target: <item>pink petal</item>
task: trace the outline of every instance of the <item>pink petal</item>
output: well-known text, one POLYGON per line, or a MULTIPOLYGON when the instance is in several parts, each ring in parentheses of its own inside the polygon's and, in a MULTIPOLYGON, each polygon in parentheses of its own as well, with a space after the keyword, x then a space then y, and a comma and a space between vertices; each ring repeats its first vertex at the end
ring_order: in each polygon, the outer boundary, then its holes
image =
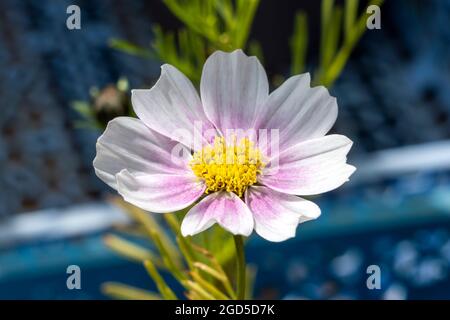
POLYGON ((190 171, 187 165, 187 163, 191 157, 189 150, 182 145, 150 129, 139 119, 127 117, 118 117, 108 123, 106 130, 98 140, 96 145, 97 153, 93 163, 97 176, 110 186, 117 189, 116 180, 116 174, 125 168, 131 173, 140 172, 150 174, 160 173, 167 174, 183 174, 190 171), (184 159, 175 157, 170 153, 178 147, 184 159))
POLYGON ((277 89, 271 93, 255 125, 258 129, 279 130, 279 150, 281 151, 297 143, 311 139, 323 136, 330 130, 337 118, 337 106, 336 99, 330 96, 326 88, 321 86, 312 88, 310 86, 310 75, 307 73, 301 75, 293 76, 286 81, 277 89))
POLYGON ((217 192, 207 196, 202 200, 189 211, 182 222, 181 231, 183 236, 194 235, 207 229, 217 222, 222 227, 235 235, 239 234, 247 236, 250 235, 253 229, 253 220, 251 212, 244 202, 234 193, 221 192, 217 192))
POLYGON ((132 90, 132 102, 134 110, 138 117, 148 126, 152 129, 166 136, 183 143, 190 147, 193 146, 194 133, 196 122, 201 124, 203 130, 214 128, 205 115, 200 99, 196 90, 190 81, 179 71, 171 65, 166 64, 161 67, 161 74, 159 79, 151 89, 142 89, 132 90))
POLYGON ((275 190, 289 194, 300 195, 311 195, 323 193, 334 189, 340 186, 347 181, 350 175, 356 170, 353 166, 346 164, 346 156, 352 145, 352 141, 346 137, 341 135, 329 135, 327 136, 306 141, 298 144, 282 152, 279 156, 272 159, 270 165, 263 172, 259 179, 261 183, 275 190))
POLYGON ((194 176, 188 175, 147 174, 137 173, 133 174, 123 169, 117 176, 118 191, 126 201, 143 209, 152 212, 163 213, 177 211, 185 208, 193 203, 204 193, 205 185, 194 176))
POLYGON ((296 230, 298 224, 309 220, 315 219, 320 216, 320 208, 314 203, 296 196, 281 193, 262 186, 252 186, 246 190, 245 200, 253 215, 255 223, 255 230, 259 235, 267 240, 277 242, 286 240, 295 236, 296 230))
POLYGON ((236 50, 231 53, 226 53, 221 51, 217 51, 208 58, 203 69, 200 89, 202 102, 207 116, 222 133, 223 135, 227 135, 227 129, 241 129, 246 130, 253 127, 257 114, 260 113, 264 103, 268 96, 268 83, 265 71, 256 57, 248 57, 240 50, 236 50))

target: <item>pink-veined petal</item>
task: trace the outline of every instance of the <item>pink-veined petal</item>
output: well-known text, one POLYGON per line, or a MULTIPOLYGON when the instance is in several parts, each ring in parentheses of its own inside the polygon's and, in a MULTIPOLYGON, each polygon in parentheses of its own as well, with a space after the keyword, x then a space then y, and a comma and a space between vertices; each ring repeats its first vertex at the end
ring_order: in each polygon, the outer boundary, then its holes
POLYGON ((215 223, 217 223, 225 229, 233 234, 238 235, 238 234, 246 236, 250 235, 253 229, 253 220, 251 212, 244 202, 235 194, 221 191, 209 195, 203 199, 189 211, 183 220, 181 227, 182 236, 194 235, 207 229, 215 223))
POLYGON ((280 153, 278 157, 271 159, 269 166, 263 170, 263 174, 259 176, 259 181, 264 185, 281 192, 297 195, 313 195, 323 193, 334 189, 340 186, 347 181, 350 176, 356 169, 352 166, 346 163, 348 153, 352 145, 352 141, 343 135, 329 135, 324 137, 313 139, 297 144, 286 150, 280 153))
POLYGON ((255 126, 257 129, 275 130, 279 130, 279 148, 280 152, 289 147, 300 142, 315 138, 324 136, 331 128, 335 122, 337 117, 337 106, 336 99, 330 96, 327 89, 321 86, 310 88, 310 75, 307 73, 291 77, 285 81, 281 86, 271 93, 264 106, 255 126))
POLYGON ((126 168, 130 173, 141 172, 149 174, 161 173, 172 174, 183 174, 190 171, 187 165, 187 163, 191 157, 189 150, 178 142, 172 141, 168 138, 150 129, 139 119, 127 117, 118 117, 108 123, 107 128, 98 140, 96 146, 97 152, 93 164, 97 176, 112 188, 117 189, 115 174, 126 168), (172 155, 173 150, 178 151, 172 155))
POLYGON ((131 173, 126 170, 122 170, 116 177, 117 178, 118 192, 128 202, 147 211, 161 213, 177 211, 185 208, 193 203, 204 193, 205 187, 204 183, 200 181, 194 175, 180 175, 131 173))
POLYGON ((231 53, 226 53, 221 51, 217 51, 208 58, 203 69, 200 88, 202 102, 207 116, 216 127, 220 130, 223 135, 227 135, 227 129, 239 129, 246 130, 252 128, 257 116, 260 112, 268 95, 268 80, 264 69, 256 57, 249 57, 240 50, 236 50, 231 53))
POLYGON ((161 66, 161 74, 159 79, 151 89, 138 89, 132 90, 132 102, 134 110, 138 117, 148 126, 152 129, 164 135, 187 145, 193 147, 194 132, 196 124, 201 124, 203 131, 214 128, 205 114, 200 99, 196 90, 188 78, 174 67, 168 64, 161 66))
POLYGON ((278 192, 263 186, 252 186, 246 190, 245 201, 252 213, 255 221, 255 231, 262 237, 269 241, 278 242, 286 240, 295 236, 296 230, 298 224, 319 217, 321 212, 319 207, 312 202, 299 197, 278 192))

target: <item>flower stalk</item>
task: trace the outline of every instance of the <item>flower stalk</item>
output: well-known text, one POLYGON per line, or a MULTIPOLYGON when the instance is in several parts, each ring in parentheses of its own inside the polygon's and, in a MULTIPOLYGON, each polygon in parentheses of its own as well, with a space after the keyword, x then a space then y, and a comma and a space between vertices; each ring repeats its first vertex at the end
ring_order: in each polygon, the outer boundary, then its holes
POLYGON ((237 297, 240 301, 245 299, 246 282, 246 269, 245 254, 243 237, 240 235, 235 235, 234 238, 236 248, 237 270, 237 297))

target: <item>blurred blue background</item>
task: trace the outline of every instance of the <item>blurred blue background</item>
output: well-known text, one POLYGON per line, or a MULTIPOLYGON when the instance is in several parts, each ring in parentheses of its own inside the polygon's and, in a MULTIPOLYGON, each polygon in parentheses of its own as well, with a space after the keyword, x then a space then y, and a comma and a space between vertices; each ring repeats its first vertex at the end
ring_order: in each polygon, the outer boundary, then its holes
MULTIPOLYGON (((382 29, 367 32, 338 81, 331 90, 338 100, 340 115, 333 131, 348 135, 355 142, 349 160, 359 168, 351 182, 336 191, 314 199, 322 208, 322 216, 316 221, 299 226, 296 238, 277 245, 252 236, 247 248, 248 260, 257 266, 256 298, 355 299, 450 299, 450 0, 416 1, 388 0, 382 8, 382 29), (367 266, 380 265, 382 282, 380 291, 366 288, 367 266)), ((155 21, 174 29, 178 25, 160 2, 136 1, 66 1, 2 0, 0 7, 0 299, 104 299, 99 286, 106 281, 120 281, 143 288, 152 288, 152 284, 141 265, 118 258, 103 245, 102 236, 116 225, 128 221, 121 212, 104 201, 110 191, 94 174, 91 165, 99 132, 74 128, 73 123, 80 117, 70 106, 73 100, 89 100, 91 86, 104 87, 124 75, 133 87, 151 85, 159 75, 160 62, 133 57, 109 48, 108 39, 118 37, 147 46, 152 39, 151 26, 155 21), (82 13, 82 30, 69 31, 66 27, 66 7, 78 3, 82 13), (68 290, 66 286, 66 267, 72 264, 80 265, 82 272, 82 290, 68 290)), ((305 8, 313 21, 320 7, 304 1, 271 2, 262 0, 251 35, 262 43, 269 76, 286 73, 289 68, 287 37, 291 32, 294 9, 305 8)), ((312 24, 312 38, 317 37, 319 27, 312 24)))

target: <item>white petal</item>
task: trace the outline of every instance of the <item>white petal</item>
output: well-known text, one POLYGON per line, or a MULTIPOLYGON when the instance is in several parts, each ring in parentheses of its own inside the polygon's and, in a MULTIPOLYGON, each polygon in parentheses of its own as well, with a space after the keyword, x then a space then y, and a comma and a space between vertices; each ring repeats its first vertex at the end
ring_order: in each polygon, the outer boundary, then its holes
POLYGON ((310 88, 310 75, 307 73, 301 75, 293 76, 286 81, 277 89, 271 93, 257 122, 256 126, 258 129, 279 130, 280 151, 300 142, 323 136, 329 131, 335 122, 337 117, 337 106, 336 99, 330 96, 326 88, 322 86, 310 88))
POLYGON ((205 187, 204 183, 198 180, 195 176, 188 175, 146 174, 136 173, 132 174, 126 170, 122 170, 117 176, 118 191, 126 201, 145 210, 153 212, 162 213, 177 211, 185 208, 193 203, 204 193, 205 187))
POLYGON ((262 186, 252 186, 246 190, 245 201, 249 207, 253 215, 255 223, 255 230, 259 235, 267 240, 277 242, 286 240, 295 236, 297 224, 314 219, 320 216, 320 208, 312 202, 296 196, 281 193, 262 186))
POLYGON ((311 195, 323 193, 334 189, 346 182, 351 174, 356 170, 353 166, 346 164, 346 156, 352 145, 352 141, 346 137, 341 135, 329 135, 327 136, 306 141, 295 145, 284 151, 277 157, 271 159, 270 163, 259 178, 261 183, 275 190, 289 194, 302 195, 311 195))
POLYGON ((215 223, 217 223, 233 234, 238 234, 247 236, 250 235, 253 229, 253 220, 251 212, 244 202, 234 193, 222 192, 217 192, 207 196, 202 200, 189 211, 183 220, 181 230, 183 236, 194 235, 207 229, 215 223))
POLYGON ((217 51, 208 58, 203 69, 200 89, 202 102, 207 116, 222 133, 223 135, 227 135, 226 129, 241 129, 246 130, 253 127, 256 118, 268 96, 268 83, 265 71, 256 57, 248 57, 240 50, 236 50, 231 53, 226 53, 221 51, 217 51))
POLYGON ((166 64, 161 67, 161 74, 159 79, 155 85, 150 89, 140 89, 132 90, 132 102, 134 110, 138 117, 148 126, 152 129, 166 136, 191 146, 192 140, 194 136, 194 128, 195 122, 200 122, 204 131, 213 127, 205 114, 199 97, 192 83, 179 71, 171 65, 166 64))
POLYGON ((186 164, 191 157, 189 150, 178 142, 172 141, 168 138, 153 131, 146 126, 139 119, 127 117, 118 117, 108 123, 106 130, 98 140, 96 145, 97 153, 93 163, 97 176, 110 186, 117 189, 116 180, 115 175, 125 168, 132 173, 137 172, 154 173, 182 174, 190 171, 186 164), (185 160, 171 156, 172 150, 179 150, 185 158, 185 160))

